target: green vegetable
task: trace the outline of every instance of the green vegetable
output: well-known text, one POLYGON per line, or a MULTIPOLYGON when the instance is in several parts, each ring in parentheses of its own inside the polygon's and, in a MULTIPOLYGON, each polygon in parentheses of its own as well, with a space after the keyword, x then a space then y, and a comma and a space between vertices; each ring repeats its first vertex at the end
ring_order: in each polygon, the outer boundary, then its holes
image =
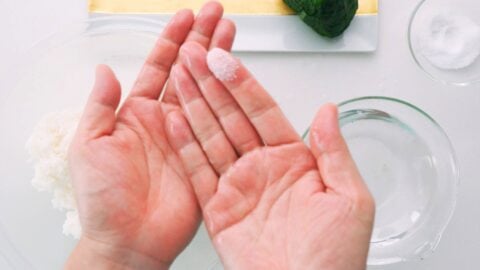
POLYGON ((286 4, 298 14, 303 21, 321 35, 332 38, 340 35, 347 29, 354 17, 358 8, 358 0, 283 0, 286 4))

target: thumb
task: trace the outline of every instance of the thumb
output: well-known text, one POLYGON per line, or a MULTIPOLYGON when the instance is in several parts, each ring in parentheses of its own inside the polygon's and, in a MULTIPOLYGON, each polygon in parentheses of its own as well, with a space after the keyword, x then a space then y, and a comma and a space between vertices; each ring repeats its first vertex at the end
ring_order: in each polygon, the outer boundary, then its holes
POLYGON ((326 104, 320 109, 315 118, 311 128, 310 137, 310 143, 314 155, 317 160, 317 165, 326 188, 350 198, 358 202, 358 200, 370 202, 373 207, 373 200, 367 187, 363 180, 349 151, 346 143, 340 131, 338 117, 338 110, 335 104, 326 104))
POLYGON ((79 132, 88 138, 97 138, 104 135, 109 135, 112 133, 115 126, 116 114, 116 110, 119 104, 121 96, 121 90, 120 85, 113 72, 107 65, 99 65, 96 69, 95 82, 93 89, 88 100, 81 120, 79 126, 79 132))

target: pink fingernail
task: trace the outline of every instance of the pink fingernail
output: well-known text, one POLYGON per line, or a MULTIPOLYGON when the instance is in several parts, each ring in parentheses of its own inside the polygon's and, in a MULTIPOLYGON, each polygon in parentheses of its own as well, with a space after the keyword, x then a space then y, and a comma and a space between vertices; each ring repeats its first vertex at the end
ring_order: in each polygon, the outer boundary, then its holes
POLYGON ((319 152, 324 152, 323 149, 324 151, 323 143, 321 138, 318 132, 314 132, 312 129, 311 133, 312 132, 313 139, 315 143, 315 146, 319 152))

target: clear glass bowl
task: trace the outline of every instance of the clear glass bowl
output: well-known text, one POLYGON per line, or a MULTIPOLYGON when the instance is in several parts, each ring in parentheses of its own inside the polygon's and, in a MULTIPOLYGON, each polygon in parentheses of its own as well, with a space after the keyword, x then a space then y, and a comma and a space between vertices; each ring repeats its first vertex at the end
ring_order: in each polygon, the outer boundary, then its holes
MULTIPOLYGON (((37 192, 31 185, 33 170, 25 150, 25 144, 38 120, 46 113, 68 109, 81 109, 93 85, 95 65, 102 63, 110 65, 113 69, 121 82, 125 97, 128 93, 147 55, 154 45, 159 33, 164 27, 164 22, 131 17, 100 17, 71 25, 40 42, 26 55, 19 70, 20 78, 4 78, 10 80, 14 80, 16 85, 0 106, 0 121, 2 125, 0 136, 0 229, 0 256, 4 258, 11 269, 61 269, 65 261, 75 244, 75 240, 62 234, 62 226, 66 215, 51 206, 51 194, 37 192)), ((201 229, 195 240, 173 267, 179 269, 207 269, 216 258, 215 254, 205 230, 201 229)))
MULTIPOLYGON (((458 172, 453 148, 447 136, 439 125, 428 115, 420 109, 406 102, 386 97, 364 97, 343 102, 339 106, 339 119, 342 132, 361 173, 376 201, 376 217, 368 261, 368 265, 384 265, 403 261, 423 259, 435 249, 454 211, 458 184, 458 172)), ((308 140, 308 130, 303 139, 308 140)))
POLYGON ((424 39, 427 28, 430 24, 435 16, 441 14, 448 14, 449 18, 463 16, 480 26, 480 17, 478 14, 478 0, 422 0, 417 6, 410 19, 408 34, 410 50, 413 57, 420 68, 430 77, 435 80, 448 85, 462 86, 466 86, 480 83, 480 57, 477 57, 475 61, 470 65, 464 68, 458 69, 443 69, 439 68, 430 62, 428 58, 424 55, 422 47, 424 43, 424 39))
POLYGON ((33 166, 28 160, 25 144, 38 120, 48 112, 70 109, 81 109, 91 89, 93 83, 95 66, 101 63, 110 64, 119 77, 124 89, 130 88, 147 54, 153 46, 163 23, 144 19, 104 17, 70 25, 63 30, 48 37, 34 46, 23 59, 18 72, 20 78, 9 78, 15 86, 0 106, 0 121, 3 127, 0 136, 0 176, 0 254, 12 269, 61 269, 76 241, 62 234, 62 226, 66 215, 51 206, 51 194, 37 192, 30 184, 33 177, 33 166))

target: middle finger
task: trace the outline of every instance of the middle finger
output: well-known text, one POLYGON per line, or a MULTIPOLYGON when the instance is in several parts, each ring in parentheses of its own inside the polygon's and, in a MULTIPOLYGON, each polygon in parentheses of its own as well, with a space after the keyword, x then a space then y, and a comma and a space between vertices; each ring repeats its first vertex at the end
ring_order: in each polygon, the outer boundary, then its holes
POLYGON ((189 42, 184 44, 180 51, 180 61, 186 66, 193 77, 196 80, 202 94, 222 126, 227 136, 232 143, 238 154, 242 155, 254 149, 263 145, 261 139, 247 117, 228 90, 226 90, 222 83, 218 81, 210 71, 206 62, 207 51, 198 44, 189 42))
POLYGON ((173 68, 171 76, 174 87, 185 115, 198 141, 215 171, 220 175, 226 172, 231 165, 237 160, 237 155, 230 142, 227 138, 220 125, 203 98, 195 82, 188 72, 182 64, 178 64, 173 68))

